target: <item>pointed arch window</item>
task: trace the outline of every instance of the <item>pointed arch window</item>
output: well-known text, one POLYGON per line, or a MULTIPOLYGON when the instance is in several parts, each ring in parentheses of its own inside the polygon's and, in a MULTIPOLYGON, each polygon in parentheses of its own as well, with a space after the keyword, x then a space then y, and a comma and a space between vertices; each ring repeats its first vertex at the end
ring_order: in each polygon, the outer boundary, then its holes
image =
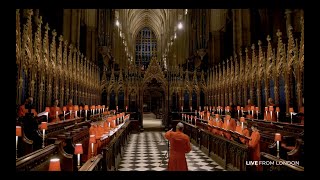
POLYGON ((141 31, 137 34, 136 41, 136 53, 135 57, 136 59, 135 61, 137 66, 145 69, 147 68, 152 57, 152 56, 156 56, 157 48, 157 44, 156 37, 154 33, 150 28, 146 27, 140 30, 141 31))

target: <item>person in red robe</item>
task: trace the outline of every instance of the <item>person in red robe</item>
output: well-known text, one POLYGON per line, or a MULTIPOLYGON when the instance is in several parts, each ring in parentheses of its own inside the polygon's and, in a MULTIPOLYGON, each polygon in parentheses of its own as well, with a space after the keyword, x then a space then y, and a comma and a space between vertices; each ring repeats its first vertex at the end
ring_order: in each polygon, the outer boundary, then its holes
POLYGON ((59 116, 63 115, 63 113, 60 108, 59 106, 58 108, 59 102, 58 98, 57 100, 56 98, 52 107, 50 107, 49 118, 50 120, 51 118, 51 122, 58 122, 60 121, 60 117, 59 116))
MULTIPOLYGON (((216 117, 214 121, 213 125, 221 128, 223 127, 223 123, 220 117, 219 118, 219 114, 215 114, 215 118, 216 117)), ((222 132, 222 131, 216 128, 213 128, 212 132, 215 134, 220 135, 223 135, 221 134, 222 132)))
POLYGON ((248 99, 247 104, 248 105, 246 105, 244 110, 248 112, 249 111, 251 111, 251 106, 255 106, 254 105, 251 101, 251 99, 248 99))
MULTIPOLYGON (((260 161, 260 137, 261 137, 259 132, 256 126, 251 126, 252 131, 251 135, 251 139, 249 141, 250 157, 251 160, 254 161, 260 161)), ((257 171, 261 171, 262 166, 260 165, 258 165, 255 167, 257 171)))
POLYGON ((272 98, 268 98, 268 106, 275 106, 274 102, 272 98))
POLYGON ((304 125, 304 96, 302 99, 302 105, 299 110, 299 117, 300 123, 304 125))
POLYGON ((65 116, 65 119, 74 119, 74 117, 73 104, 72 99, 69 99, 68 102, 67 107, 66 105, 67 111, 66 113, 68 114, 65 116))
MULTIPOLYGON (((243 124, 243 128, 241 125, 240 121, 237 121, 236 132, 238 132, 238 133, 243 135, 249 137, 249 129, 248 131, 247 127, 246 123, 243 124)), ((241 142, 242 143, 248 145, 248 142, 250 142, 246 139, 242 137, 239 137, 239 138, 241 142)))
MULTIPOLYGON (((234 119, 231 119, 231 115, 226 115, 224 120, 223 127, 224 129, 234 131, 236 130, 236 123, 234 119)), ((223 136, 230 140, 231 138, 231 134, 228 132, 223 132, 223 136)))
POLYGON ((20 118, 24 117, 27 112, 28 114, 28 110, 29 108, 31 109, 31 113, 33 113, 35 117, 36 115, 37 117, 37 113, 33 106, 33 96, 32 98, 31 96, 27 98, 23 104, 19 106, 17 114, 18 118, 20 118))
POLYGON ((176 132, 172 131, 172 128, 171 130, 166 132, 165 134, 165 138, 169 140, 170 144, 170 152, 168 164, 168 171, 188 171, 187 161, 186 160, 185 153, 189 153, 191 151, 190 138, 185 134, 183 132, 184 125, 182 123, 178 123, 176 127, 176 132))
POLYGON ((208 131, 212 132, 212 128, 213 130, 212 126, 214 125, 214 122, 213 117, 210 117, 208 123, 209 127, 208 125, 208 131))

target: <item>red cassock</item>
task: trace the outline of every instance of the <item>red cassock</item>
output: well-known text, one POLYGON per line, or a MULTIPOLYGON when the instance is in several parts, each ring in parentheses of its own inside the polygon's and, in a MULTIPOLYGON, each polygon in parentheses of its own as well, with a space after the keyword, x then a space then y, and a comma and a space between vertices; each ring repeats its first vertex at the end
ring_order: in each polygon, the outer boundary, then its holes
MULTIPOLYGON (((217 123, 216 121, 216 126, 217 126, 221 128, 223 128, 223 123, 220 119, 217 123)), ((218 135, 222 135, 223 133, 224 132, 220 130, 216 130, 216 134, 218 135)))
POLYGON ((302 113, 303 115, 303 116, 300 116, 300 123, 303 124, 304 124, 304 111, 304 106, 302 106, 299 111, 299 113, 302 113))
POLYGON ((51 122, 59 122, 60 120, 59 115, 63 113, 62 112, 60 108, 58 107, 50 107, 50 110, 49 117, 51 120, 51 122), (56 112, 58 112, 58 116, 57 117, 56 112))
MULTIPOLYGON (((249 142, 250 153, 250 157, 252 161, 260 161, 260 133, 257 131, 253 131, 251 135, 251 140, 249 142)), ((263 166, 259 165, 257 167, 257 171, 260 171, 262 167, 263 166)))
MULTIPOLYGON (((25 104, 24 104, 20 106, 18 110, 18 117, 24 117, 26 112, 27 113, 28 113, 28 109, 25 108, 25 104)), ((36 116, 37 116, 37 113, 35 109, 31 109, 31 113, 35 114, 33 115, 36 116)))
POLYGON ((208 131, 212 132, 210 131, 212 131, 212 127, 209 127, 214 125, 214 121, 211 117, 210 120, 209 119, 208 124, 211 126, 208 126, 208 131))
POLYGON ((168 171, 188 171, 187 161, 186 160, 185 153, 189 153, 191 151, 190 140, 188 136, 181 132, 177 132, 169 131, 165 133, 166 140, 167 139, 168 139, 170 143, 170 151, 168 167, 168 171))
POLYGON ((26 115, 24 114, 28 111, 25 109, 25 107, 24 103, 23 105, 19 106, 18 113, 18 117, 22 117, 26 115))
MULTIPOLYGON (((249 130, 246 128, 245 128, 242 130, 241 126, 236 126, 236 132, 238 132, 238 133, 243 135, 249 137, 249 130)), ((244 138, 240 137, 239 136, 240 141, 244 144, 248 145, 248 140, 244 138)))
POLYGON ((65 112, 70 114, 67 114, 65 117, 65 119, 74 119, 75 117, 75 111, 74 113, 73 108, 75 108, 71 105, 67 105, 66 108, 67 108, 67 112, 65 112), (73 113, 70 113, 70 110, 72 110, 71 112, 73 113))
POLYGON ((274 111, 273 110, 271 114, 271 111, 267 111, 267 114, 265 110, 264 112, 264 120, 276 122, 277 118, 276 116, 277 116, 276 112, 274 111))
MULTIPOLYGON (((229 130, 235 131, 236 128, 236 124, 234 119, 230 119, 228 124, 226 118, 223 124, 223 128, 229 130)), ((231 138, 231 134, 227 132, 225 132, 223 133, 226 138, 230 140, 231 138)))
MULTIPOLYGON (((213 134, 217 134, 217 129, 216 128, 212 128, 211 131, 213 134)), ((217 126, 217 123, 215 118, 212 123, 213 126, 217 126)))

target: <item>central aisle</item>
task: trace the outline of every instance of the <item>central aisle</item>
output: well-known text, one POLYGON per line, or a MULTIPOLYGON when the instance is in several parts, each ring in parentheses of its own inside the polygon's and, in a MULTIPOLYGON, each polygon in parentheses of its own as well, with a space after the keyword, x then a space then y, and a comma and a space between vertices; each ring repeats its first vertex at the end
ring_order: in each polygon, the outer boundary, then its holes
MULTIPOLYGON (((163 136, 164 132, 154 132, 144 132, 137 134, 131 134, 130 139, 125 151, 124 156, 121 161, 119 167, 118 171, 166 171, 167 169, 168 157, 166 153, 168 148, 167 142, 163 136)), ((196 147, 191 144, 192 148, 191 152, 187 154, 187 159, 188 167, 189 171, 223 171, 223 168, 220 166, 196 147)))

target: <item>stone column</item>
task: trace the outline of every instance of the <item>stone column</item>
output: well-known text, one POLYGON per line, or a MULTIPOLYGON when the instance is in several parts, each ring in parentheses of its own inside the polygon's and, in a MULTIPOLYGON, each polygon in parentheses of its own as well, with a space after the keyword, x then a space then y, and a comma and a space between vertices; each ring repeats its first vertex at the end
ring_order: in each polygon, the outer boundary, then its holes
POLYGON ((128 89, 126 87, 125 94, 125 99, 124 104, 125 102, 124 106, 124 110, 125 110, 125 106, 128 106, 128 111, 129 109, 129 99, 128 95, 129 97, 128 93, 128 89))
POLYGON ((288 30, 289 26, 293 25, 292 24, 291 22, 292 18, 291 19, 292 11, 290 9, 286 9, 285 11, 286 25, 286 33, 288 30))
POLYGON ((69 9, 64 9, 63 12, 63 37, 65 42, 67 40, 70 44, 71 40, 70 42, 70 36, 71 20, 70 22, 71 16, 71 10, 69 9))
POLYGON ((197 92, 197 104, 195 108, 197 108, 201 105, 200 102, 200 92, 201 91, 197 92))
POLYGON ((189 92, 189 103, 187 107, 185 108, 189 108, 192 104, 192 92, 193 91, 189 92))
POLYGON ((72 9, 71 12, 71 29, 70 27, 71 32, 70 33, 71 37, 70 40, 71 38, 71 43, 75 45, 78 49, 78 32, 79 30, 78 25, 81 25, 79 24, 78 23, 78 17, 79 19, 78 13, 78 9, 72 9))
POLYGON ((93 27, 89 26, 87 26, 86 35, 87 36, 86 39, 86 57, 90 59, 91 61, 92 50, 91 45, 92 47, 92 38, 91 34, 92 34, 93 27))
POLYGON ((111 97, 110 99, 111 91, 110 94, 107 90, 107 106, 109 106, 109 110, 111 108, 110 105, 110 101, 111 97))
POLYGON ((66 9, 64 10, 63 25, 63 35, 65 40, 69 40, 67 41, 72 44, 78 49, 79 49, 80 37, 80 18, 81 14, 80 13, 81 11, 77 9, 66 9))
POLYGON ((212 63, 214 64, 219 62, 221 58, 220 59, 221 55, 221 36, 222 34, 218 31, 213 31, 212 33, 211 31, 212 37, 212 50, 211 50, 213 58, 212 57, 213 61, 212 63))
POLYGON ((241 48, 245 46, 250 45, 250 40, 249 38, 251 33, 250 30, 250 11, 247 9, 234 9, 236 10, 232 10, 233 14, 233 50, 236 52, 241 48))

